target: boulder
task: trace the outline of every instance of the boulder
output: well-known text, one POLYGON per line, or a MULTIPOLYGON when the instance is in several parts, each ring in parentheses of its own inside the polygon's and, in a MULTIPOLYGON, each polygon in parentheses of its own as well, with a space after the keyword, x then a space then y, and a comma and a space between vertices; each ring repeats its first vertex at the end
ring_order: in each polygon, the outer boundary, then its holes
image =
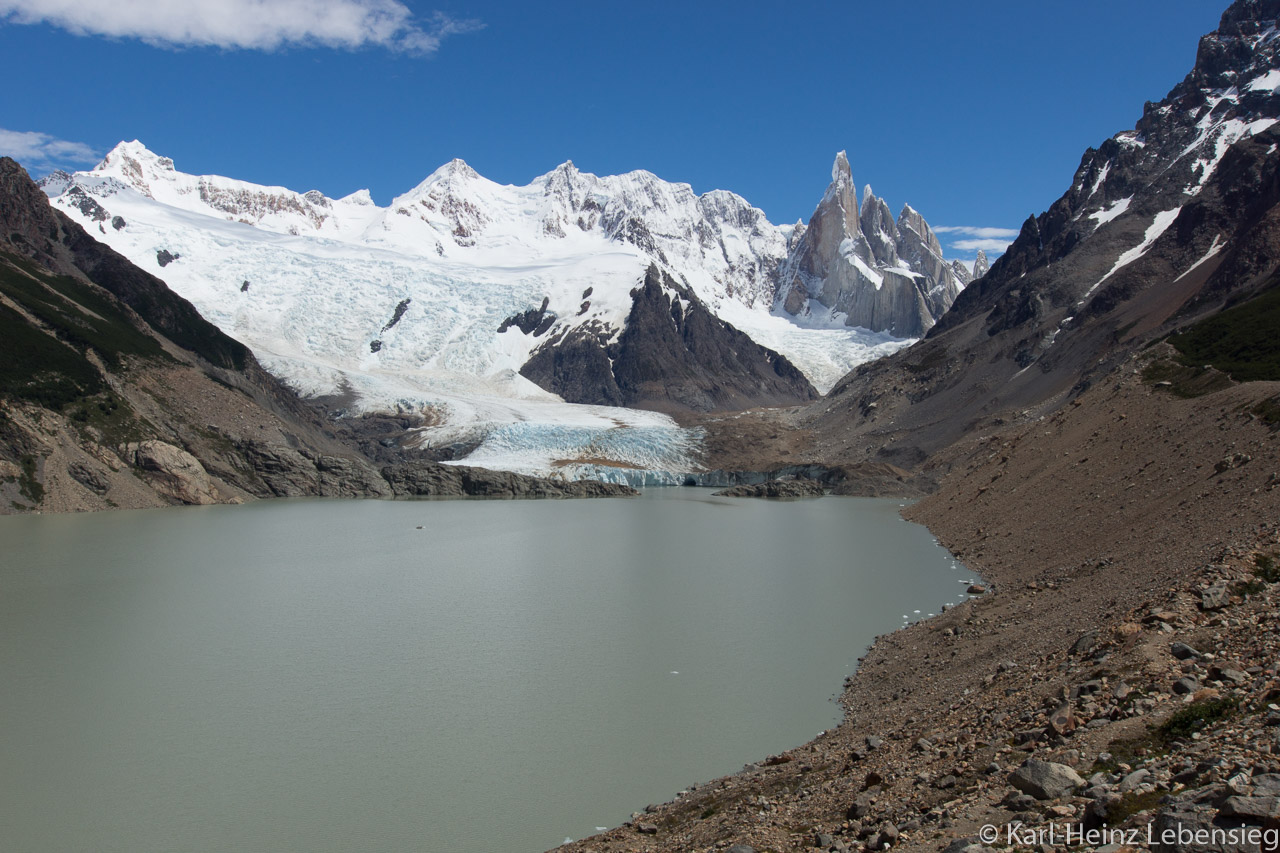
POLYGON ((1202 591, 1200 606, 1202 610, 1209 611, 1221 609, 1227 606, 1230 600, 1230 594, 1226 583, 1219 582, 1202 591))
POLYGON ((1253 823, 1259 823, 1280 818, 1280 797, 1272 796, 1233 796, 1226 799, 1219 811, 1219 816, 1237 818, 1253 823))
POLYGON ((1056 799, 1067 795, 1084 785, 1084 780, 1071 768, 1062 764, 1029 758, 1009 776, 1008 781, 1015 788, 1039 800, 1056 799))
POLYGON ((196 458, 179 447, 155 439, 127 445, 125 451, 125 459, 139 469, 144 480, 158 493, 174 501, 185 504, 204 505, 218 502, 218 496, 207 472, 196 458))

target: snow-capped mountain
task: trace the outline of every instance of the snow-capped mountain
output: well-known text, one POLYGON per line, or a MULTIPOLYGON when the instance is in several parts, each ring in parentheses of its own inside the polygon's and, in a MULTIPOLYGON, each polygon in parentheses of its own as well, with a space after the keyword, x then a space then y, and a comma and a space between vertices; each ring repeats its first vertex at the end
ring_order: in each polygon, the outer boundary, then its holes
MULTIPOLYGON (((248 344, 268 368, 307 396, 339 399, 349 412, 398 409, 427 413, 431 445, 484 442, 495 424, 545 430, 539 441, 557 443, 557 459, 603 458, 584 449, 615 423, 609 410, 566 410, 562 401, 675 409, 707 409, 804 402, 858 364, 903 347, 910 332, 875 332, 852 325, 839 307, 818 307, 796 318, 776 308, 779 274, 807 244, 790 226, 776 226, 739 196, 719 190, 697 196, 687 184, 665 182, 645 171, 598 178, 566 163, 522 187, 494 184, 460 160, 452 161, 382 208, 364 190, 339 199, 214 176, 192 176, 136 141, 118 144, 92 172, 51 174, 42 184, 54 203, 114 249, 163 279, 226 332, 248 344), (665 366, 648 358, 657 348, 637 341, 642 316, 656 339, 684 350, 665 366), (592 383, 568 374, 590 363, 592 383), (670 384, 664 368, 696 380, 670 384), (696 335, 718 337, 714 347, 690 340, 696 335), (566 439, 562 427, 583 428, 566 439)), ((672 467, 691 442, 682 434, 666 450, 648 446, 631 462, 672 467)), ((617 415, 633 427, 675 428, 669 420, 647 412, 617 415)))
POLYGON ((849 325, 884 331, 899 337, 917 337, 927 331, 948 308, 971 276, 962 264, 945 262, 939 240, 919 213, 906 205, 895 222, 887 204, 866 185, 860 209, 848 159, 842 150, 833 164, 831 183, 807 227, 802 230, 782 270, 780 285, 776 290, 777 301, 788 314, 805 316, 834 313, 842 314, 849 325))

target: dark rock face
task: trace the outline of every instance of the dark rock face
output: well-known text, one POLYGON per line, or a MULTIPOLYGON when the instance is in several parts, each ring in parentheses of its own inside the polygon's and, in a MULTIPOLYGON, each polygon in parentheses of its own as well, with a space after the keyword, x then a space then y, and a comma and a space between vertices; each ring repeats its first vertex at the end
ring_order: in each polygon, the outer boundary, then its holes
POLYGON ((164 267, 180 258, 180 254, 172 253, 166 249, 162 249, 157 252, 157 261, 160 266, 164 267))
POLYGON ((107 211, 94 199, 78 186, 74 186, 65 193, 66 198, 87 217, 96 222, 106 221, 109 217, 107 211))
POLYGON ((252 359, 246 347, 223 333, 203 318, 189 302, 173 293, 161 280, 136 267, 125 258, 91 237, 69 219, 49 206, 47 198, 17 163, 8 158, 0 158, 0 245, 29 258, 56 273, 83 276, 109 291, 136 312, 149 324, 176 343, 218 366, 242 370, 252 359))
POLYGON ((555 322, 558 316, 554 313, 548 310, 549 297, 544 297, 541 306, 536 309, 529 309, 521 313, 505 319, 497 329, 500 334, 513 327, 518 329, 525 334, 539 337, 547 332, 555 322))
POLYGON ((640 492, 626 485, 589 481, 564 482, 548 480, 511 473, 470 467, 427 463, 404 463, 399 465, 383 467, 381 474, 397 497, 417 497, 440 496, 450 497, 471 496, 498 498, 553 498, 635 496, 640 492))
POLYGON ((521 374, 570 402, 633 407, 662 411, 711 411, 803 403, 819 396, 808 381, 786 358, 755 343, 742 332, 714 316, 691 291, 651 266, 642 284, 633 293, 632 308, 623 331, 614 340, 611 328, 586 326, 567 333, 553 333, 521 369, 521 374))
POLYGON ((1225 12, 1218 30, 1202 38, 1195 68, 1159 104, 1147 104, 1137 125, 1086 151, 1067 192, 1040 215, 1028 218, 1008 251, 964 289, 922 342, 874 365, 864 365, 841 381, 814 414, 818 430, 848 437, 850 429, 871 437, 876 458, 909 466, 981 424, 1054 401, 1066 402, 1146 343, 1280 283, 1280 126, 1280 90, 1266 82, 1280 66, 1280 43, 1264 36, 1280 16, 1280 1, 1240 0, 1225 12))
POLYGON ((410 298, 405 298, 397 304, 389 321, 382 327, 381 332, 385 333, 400 322, 412 301, 410 298))
POLYGON ((778 300, 791 315, 802 315, 810 310, 809 299, 847 315, 847 324, 907 337, 921 336, 947 310, 962 286, 970 280, 968 271, 943 261, 941 243, 920 214, 906 205, 895 222, 887 204, 866 187, 860 211, 848 160, 842 151, 832 167, 832 182, 805 229, 797 229, 799 235, 780 271, 778 300))
POLYGON ((784 480, 773 480, 757 484, 741 485, 715 492, 715 496, 736 497, 791 498, 822 496, 826 492, 822 482, 806 479, 784 480))

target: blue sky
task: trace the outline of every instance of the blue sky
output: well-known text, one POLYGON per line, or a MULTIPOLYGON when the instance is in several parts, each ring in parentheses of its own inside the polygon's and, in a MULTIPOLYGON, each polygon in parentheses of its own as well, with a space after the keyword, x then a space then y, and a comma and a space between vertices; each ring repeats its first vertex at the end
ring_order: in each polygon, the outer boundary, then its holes
MULTIPOLYGON (((738 192, 778 223, 807 219, 825 189, 834 152, 846 148, 858 186, 868 183, 896 209, 909 202, 935 226, 1016 229, 1028 215, 1042 211, 1067 187, 1084 149, 1135 123, 1145 100, 1160 100, 1192 66, 1198 37, 1215 28, 1226 0, 1075 0, 1071 2, 763 3, 746 2, 546 3, 354 0, 0 0, 0 152, 14 155, 35 174, 57 167, 86 168, 119 140, 137 138, 187 172, 223 175, 339 196, 367 186, 381 205, 458 156, 494 181, 523 184, 567 159, 598 175, 645 168, 665 179, 738 192)), ((952 257, 973 257, 975 235, 953 230, 941 235, 952 257)))

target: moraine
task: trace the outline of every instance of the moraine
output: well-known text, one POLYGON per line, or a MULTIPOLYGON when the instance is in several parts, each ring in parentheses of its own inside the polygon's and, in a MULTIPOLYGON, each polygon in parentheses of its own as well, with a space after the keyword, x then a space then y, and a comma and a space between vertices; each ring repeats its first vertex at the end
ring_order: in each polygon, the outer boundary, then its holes
POLYGON ((718 499, 699 489, 666 489, 635 500, 398 502, 278 501, 242 506, 0 519, 7 558, 0 565, 0 677, 8 687, 0 704, 0 820, 14 849, 159 851, 177 849, 534 851, 625 821, 632 809, 806 740, 840 719, 831 697, 874 636, 902 625, 902 616, 963 599, 967 574, 923 529, 898 518, 901 501, 837 498, 782 502, 718 499))

